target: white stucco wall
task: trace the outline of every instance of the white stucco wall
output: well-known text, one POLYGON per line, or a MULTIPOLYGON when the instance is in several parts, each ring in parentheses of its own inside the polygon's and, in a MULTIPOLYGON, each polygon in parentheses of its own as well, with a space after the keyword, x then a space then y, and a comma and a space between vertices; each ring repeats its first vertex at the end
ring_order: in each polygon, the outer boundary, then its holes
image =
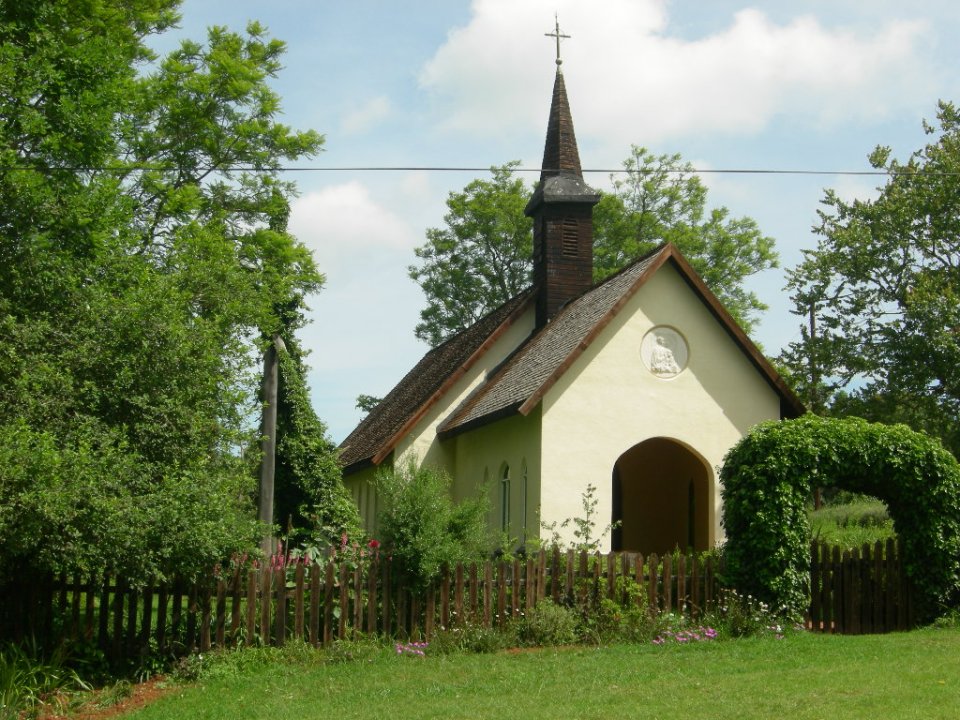
POLYGON ((455 443, 455 458, 453 497, 456 501, 473 495, 486 483, 485 491, 490 499, 490 530, 495 534, 505 532, 510 540, 521 546, 529 538, 538 536, 540 496, 540 412, 536 410, 528 416, 515 415, 458 435, 449 442, 455 443), (504 532, 502 527, 505 471, 509 473, 508 526, 504 532))
POLYGON ((598 487, 598 525, 605 528, 612 515, 611 478, 613 467, 619 456, 640 442, 653 437, 667 437, 684 444, 703 457, 714 470, 711 490, 710 543, 721 540, 718 469, 726 452, 757 422, 779 418, 779 397, 669 263, 651 277, 542 400, 541 517, 547 523, 582 516, 581 499, 588 483, 598 487), (651 373, 641 360, 640 347, 646 333, 657 326, 670 326, 686 339, 690 357, 685 371, 666 380, 651 373))
POLYGON ((377 471, 376 467, 369 467, 351 474, 344 478, 344 483, 357 505, 364 528, 370 537, 375 537, 378 529, 376 519, 379 506, 379 501, 374 480, 377 471))

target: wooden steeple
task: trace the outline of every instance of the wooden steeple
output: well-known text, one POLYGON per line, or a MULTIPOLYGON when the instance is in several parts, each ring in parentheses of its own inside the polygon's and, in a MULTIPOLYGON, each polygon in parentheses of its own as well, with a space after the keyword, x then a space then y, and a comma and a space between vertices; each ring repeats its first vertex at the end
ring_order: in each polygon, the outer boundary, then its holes
MULTIPOLYGON (((584 182, 570 109, 558 55, 556 73, 544 151, 540 181, 525 209, 525 214, 534 220, 534 283, 538 290, 536 314, 538 328, 547 324, 564 304, 586 292, 593 285, 592 272, 593 235, 592 210, 601 196, 584 182)), ((562 37, 557 28, 557 38, 562 37)))

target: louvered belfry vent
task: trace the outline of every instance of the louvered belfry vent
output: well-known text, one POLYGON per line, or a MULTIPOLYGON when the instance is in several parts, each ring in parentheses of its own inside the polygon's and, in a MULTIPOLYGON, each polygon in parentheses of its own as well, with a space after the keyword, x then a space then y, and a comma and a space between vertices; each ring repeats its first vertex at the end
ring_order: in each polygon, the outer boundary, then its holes
POLYGON ((568 257, 577 256, 579 249, 579 224, 576 220, 564 219, 562 225, 561 237, 562 239, 562 255, 568 257))
POLYGON ((525 210, 526 214, 534 219, 534 282, 538 289, 537 302, 537 328, 546 325, 566 303, 587 291, 592 285, 592 247, 593 243, 592 208, 599 200, 599 194, 584 183, 577 145, 563 77, 558 67, 554 86, 540 181, 525 210))

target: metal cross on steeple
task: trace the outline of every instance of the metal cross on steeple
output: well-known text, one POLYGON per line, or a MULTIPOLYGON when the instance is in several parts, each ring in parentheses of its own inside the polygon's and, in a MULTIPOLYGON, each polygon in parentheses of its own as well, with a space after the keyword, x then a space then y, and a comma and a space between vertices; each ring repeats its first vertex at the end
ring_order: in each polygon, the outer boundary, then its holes
POLYGON ((560 33, 559 23, 557 14, 555 14, 555 33, 545 33, 545 36, 556 38, 556 63, 558 67, 563 63, 560 56, 560 43, 561 39, 569 39, 571 36, 560 33))

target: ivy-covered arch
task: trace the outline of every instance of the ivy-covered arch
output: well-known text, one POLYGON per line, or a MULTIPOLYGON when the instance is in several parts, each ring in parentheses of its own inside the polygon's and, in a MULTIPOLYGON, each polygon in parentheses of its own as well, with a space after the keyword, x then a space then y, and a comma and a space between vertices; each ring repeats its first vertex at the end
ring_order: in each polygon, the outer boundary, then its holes
POLYGON ((875 496, 886 503, 904 549, 905 567, 918 592, 918 608, 923 616, 930 617, 940 608, 960 601, 960 464, 935 440, 901 425, 888 426, 853 418, 833 419, 807 415, 798 419, 760 424, 727 453, 721 474, 728 577, 733 586, 795 614, 802 613, 809 601, 809 528, 806 503, 814 486, 834 487, 875 496))

